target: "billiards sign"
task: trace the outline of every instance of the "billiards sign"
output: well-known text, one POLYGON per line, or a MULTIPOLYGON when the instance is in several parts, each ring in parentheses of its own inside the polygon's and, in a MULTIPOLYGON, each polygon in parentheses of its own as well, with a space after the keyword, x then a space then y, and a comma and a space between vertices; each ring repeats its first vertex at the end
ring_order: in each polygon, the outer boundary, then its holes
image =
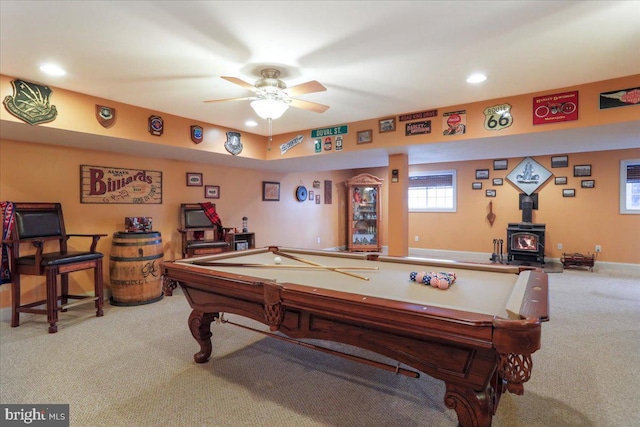
POLYGON ((33 125, 54 121, 57 116, 57 110, 56 106, 51 104, 51 99, 52 91, 49 87, 40 85, 22 80, 16 79, 11 82, 13 89, 13 95, 6 96, 3 102, 8 112, 27 123, 33 125))
POLYGON ((507 103, 488 107, 484 111, 485 116, 484 127, 488 130, 501 130, 511 126, 513 123, 513 117, 511 114, 511 105, 507 103))

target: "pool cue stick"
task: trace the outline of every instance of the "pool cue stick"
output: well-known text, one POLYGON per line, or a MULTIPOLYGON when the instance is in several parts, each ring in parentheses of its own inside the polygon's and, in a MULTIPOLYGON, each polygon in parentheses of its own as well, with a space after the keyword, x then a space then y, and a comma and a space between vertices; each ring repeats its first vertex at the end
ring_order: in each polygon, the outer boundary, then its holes
POLYGON ((322 267, 331 271, 332 271, 364 280, 369 281, 368 277, 363 276, 353 273, 343 271, 338 268, 327 267, 323 265, 301 258, 278 251, 272 252, 277 255, 292 259, 300 262, 316 266, 317 267, 322 267))
POLYGON ((264 331, 223 319, 221 322, 226 323, 262 334, 267 336, 315 350, 341 357, 360 363, 366 364, 375 367, 407 376, 413 378, 420 378, 420 373, 418 372, 392 365, 353 355, 335 350, 300 341, 287 337, 264 331))
MULTIPOLYGON (((217 262, 219 261, 194 261, 191 265, 206 266, 231 267, 247 267, 266 268, 299 269, 322 270, 327 268, 323 266, 303 265, 293 265, 271 264, 247 263, 217 262)), ((330 268, 336 268, 348 270, 378 270, 378 267, 327 267, 330 268)))

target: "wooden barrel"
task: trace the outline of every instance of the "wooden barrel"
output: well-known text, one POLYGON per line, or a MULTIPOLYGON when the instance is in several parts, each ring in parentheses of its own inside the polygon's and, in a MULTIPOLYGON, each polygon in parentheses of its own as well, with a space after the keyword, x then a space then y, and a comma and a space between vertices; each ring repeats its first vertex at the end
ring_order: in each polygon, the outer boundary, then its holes
POLYGON ((160 300, 163 296, 162 290, 161 265, 163 258, 163 246, 160 232, 115 232, 113 238, 109 263, 110 279, 112 296, 110 300, 111 304, 122 306, 149 304, 160 300))

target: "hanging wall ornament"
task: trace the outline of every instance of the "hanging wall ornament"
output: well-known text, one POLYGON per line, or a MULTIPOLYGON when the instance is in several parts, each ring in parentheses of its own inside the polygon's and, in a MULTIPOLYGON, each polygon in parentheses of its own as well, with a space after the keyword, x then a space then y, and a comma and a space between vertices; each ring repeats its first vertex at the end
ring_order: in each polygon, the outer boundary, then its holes
POLYGON ((149 117, 148 126, 149 133, 155 136, 161 136, 163 133, 164 128, 163 119, 159 116, 153 115, 149 117))
POLYGON ((106 128, 109 128, 115 124, 116 116, 116 109, 111 107, 104 106, 96 104, 96 118, 100 125, 106 128))
POLYGON ((13 89, 13 95, 6 96, 3 102, 7 110, 13 115, 31 125, 54 121, 57 116, 57 108, 49 102, 53 91, 48 87, 16 79, 11 82, 13 89))
POLYGON ((232 132, 230 131, 226 133, 227 136, 227 140, 224 145, 228 152, 234 155, 238 155, 242 152, 243 146, 241 142, 241 134, 238 132, 232 132))

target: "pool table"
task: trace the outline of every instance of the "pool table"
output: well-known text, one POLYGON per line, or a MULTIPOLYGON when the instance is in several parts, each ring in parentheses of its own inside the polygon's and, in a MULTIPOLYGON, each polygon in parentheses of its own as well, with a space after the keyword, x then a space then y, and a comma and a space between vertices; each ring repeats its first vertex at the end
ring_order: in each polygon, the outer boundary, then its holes
MULTIPOLYGON (((532 368, 532 354, 541 347, 541 324, 548 319, 548 283, 546 273, 537 268, 461 262, 407 257, 403 258, 371 254, 270 247, 171 261, 163 263, 164 287, 181 287, 192 309, 188 322, 190 330, 201 349, 193 356, 197 363, 206 363, 212 352, 210 324, 216 319, 224 319, 224 312, 247 317, 267 325, 270 331, 260 332, 282 339, 317 339, 348 344, 386 356, 398 362, 396 367, 365 359, 361 361, 406 375, 418 376, 419 370, 446 383, 445 405, 456 411, 460 426, 490 426, 503 392, 523 393, 523 383, 530 379, 532 368), (448 289, 440 289, 410 280, 410 272, 454 272, 457 278, 448 289)), ((340 354, 355 360, 361 358, 340 354)))

